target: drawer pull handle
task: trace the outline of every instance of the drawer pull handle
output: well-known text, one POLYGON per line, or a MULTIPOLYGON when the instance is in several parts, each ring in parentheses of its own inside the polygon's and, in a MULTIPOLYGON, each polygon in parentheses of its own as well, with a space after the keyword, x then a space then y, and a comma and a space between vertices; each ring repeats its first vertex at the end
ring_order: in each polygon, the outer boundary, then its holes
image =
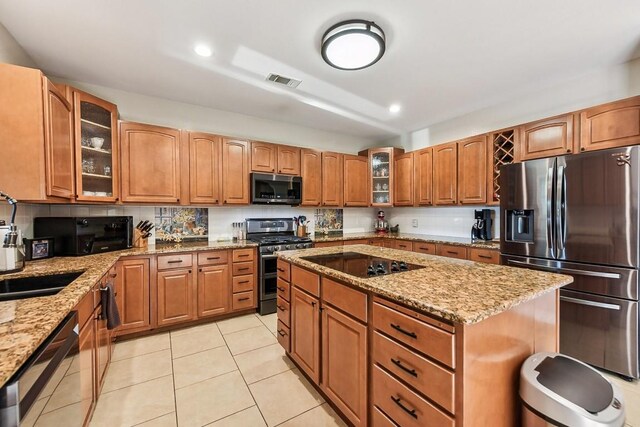
POLYGON ((408 331, 404 329, 398 325, 391 323, 390 322, 390 326, 394 329, 401 333, 413 338, 417 338, 417 335, 413 332, 408 331))
POLYGON ((286 332, 285 332, 282 330, 278 330, 279 335, 283 337, 286 336, 286 332))
POLYGON ((207 260, 215 260, 220 259, 220 257, 207 257, 207 260))
POLYGON ((445 251, 449 254, 452 254, 456 255, 460 254, 456 251, 445 251))
POLYGON ((238 271, 243 271, 251 269, 247 267, 246 267, 244 268, 239 268, 238 271))
POLYGON ((278 291, 283 292, 285 292, 285 288, 283 287, 277 287, 278 291))
POLYGON ((238 257, 246 257, 250 256, 250 254, 239 254, 238 257))
POLYGON ((277 270, 277 271, 282 272, 286 271, 282 268, 278 267, 277 270))
POLYGON ((244 298, 239 298, 238 301, 245 301, 250 299, 250 297, 242 297, 244 298))
POLYGON ((181 263, 184 261, 182 260, 169 260, 168 263, 169 264, 181 263))
POLYGON ((391 362, 395 364, 398 367, 416 378, 419 376, 415 370, 416 369, 411 369, 404 366, 400 360, 398 360, 391 358, 391 362))
POLYGON ((478 254, 479 259, 480 258, 487 259, 492 259, 492 257, 490 256, 478 254))
POLYGON ((418 417, 415 409, 410 409, 403 405, 401 401, 401 398, 397 398, 393 396, 390 396, 393 401, 403 410, 408 414, 414 418, 417 419, 418 417))
POLYGON ((238 282, 239 284, 243 284, 251 282, 249 280, 246 280, 238 282))
POLYGON ((285 307, 281 306, 278 305, 277 307, 279 310, 284 312, 285 311, 285 307))

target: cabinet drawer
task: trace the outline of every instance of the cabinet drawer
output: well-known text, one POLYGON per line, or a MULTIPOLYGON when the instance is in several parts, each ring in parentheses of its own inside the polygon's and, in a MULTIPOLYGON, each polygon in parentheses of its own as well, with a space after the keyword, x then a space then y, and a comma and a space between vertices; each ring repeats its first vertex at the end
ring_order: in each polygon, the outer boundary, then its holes
POLYGON ((232 306, 233 310, 238 310, 250 308, 254 307, 254 294, 253 290, 248 292, 234 293, 232 297, 232 306))
POLYGON ((290 282, 291 280, 291 266, 288 262, 278 259, 277 264, 277 276, 285 281, 290 282))
POLYGON ((314 247, 317 248, 334 247, 343 245, 343 242, 341 241, 335 241, 333 242, 320 242, 314 243, 314 247))
POLYGON ((213 252, 202 252, 198 253, 198 265, 201 266, 225 264, 228 262, 228 251, 215 251, 213 252))
POLYGON ((391 420, 378 408, 374 406, 372 410, 372 427, 397 427, 397 425, 391 420))
POLYGON ((429 254, 435 255, 436 253, 436 244, 432 243, 428 243, 414 242, 413 245, 413 251, 415 252, 429 254))
POLYGON ((232 285, 233 293, 249 291, 253 290, 255 277, 254 275, 244 275, 238 276, 233 277, 232 281, 232 285))
POLYGON ((247 248, 243 249, 237 249, 233 250, 233 257, 232 255, 233 262, 237 262, 252 261, 254 260, 254 253, 256 251, 252 248, 247 248))
POLYGON ((412 247, 412 242, 408 241, 396 240, 395 243, 395 249, 411 251, 413 246, 412 247))
POLYGON ((248 262, 233 263, 232 268, 232 272, 233 276, 245 275, 249 275, 254 273, 254 264, 252 261, 248 262))
POLYGON ((279 296, 277 298, 277 313, 278 321, 283 323, 287 326, 290 326, 290 303, 279 296))
POLYGON ((277 328, 277 339, 279 343, 285 350, 288 354, 290 351, 290 329, 282 322, 278 319, 277 328))
POLYGON ((456 246, 452 245, 445 245, 439 244, 441 245, 437 245, 437 255, 442 256, 455 258, 462 259, 467 259, 467 251, 465 247, 456 246))
POLYGON ((427 401, 395 379, 375 364, 372 369, 372 403, 378 407, 392 419, 397 425, 420 427, 427 426, 454 427, 454 420, 445 413, 436 408, 427 401))
POLYGON ((454 413, 455 390, 454 374, 446 369, 411 351, 402 345, 374 331, 373 340, 373 361, 382 366, 390 372, 448 411, 454 413))
POLYGON ((290 284, 280 278, 277 278, 277 296, 282 298, 287 301, 290 301, 290 284))
POLYGON ((496 250, 484 249, 470 248, 469 250, 468 259, 474 261, 495 264, 499 264, 499 252, 496 250))
POLYGON ((441 362, 450 367, 454 368, 454 338, 453 334, 442 330, 390 308, 376 302, 373 305, 373 324, 376 329, 413 348, 441 362))
POLYGON ((343 245, 355 245, 362 244, 366 245, 369 244, 369 240, 367 239, 358 239, 354 240, 347 240, 343 242, 343 245))
POLYGON ((314 296, 319 297, 319 287, 320 279, 318 274, 306 270, 294 265, 291 268, 291 284, 309 293, 314 296))
POLYGON ((323 277, 322 281, 323 295, 323 300, 337 308, 343 311, 365 323, 367 322, 367 296, 363 293, 329 279, 323 277))
POLYGON ((192 266, 192 254, 187 254, 165 255, 159 255, 157 258, 157 269, 162 270, 176 268, 184 268, 192 266))

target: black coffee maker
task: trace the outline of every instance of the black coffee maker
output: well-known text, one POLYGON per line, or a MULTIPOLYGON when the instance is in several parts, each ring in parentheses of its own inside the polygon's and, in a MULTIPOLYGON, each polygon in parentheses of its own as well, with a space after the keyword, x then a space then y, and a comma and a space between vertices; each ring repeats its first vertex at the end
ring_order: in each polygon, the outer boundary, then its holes
POLYGON ((494 214, 494 211, 490 209, 483 209, 481 210, 475 210, 475 222, 472 227, 471 232, 471 237, 472 241, 479 240, 493 240, 492 218, 494 214))

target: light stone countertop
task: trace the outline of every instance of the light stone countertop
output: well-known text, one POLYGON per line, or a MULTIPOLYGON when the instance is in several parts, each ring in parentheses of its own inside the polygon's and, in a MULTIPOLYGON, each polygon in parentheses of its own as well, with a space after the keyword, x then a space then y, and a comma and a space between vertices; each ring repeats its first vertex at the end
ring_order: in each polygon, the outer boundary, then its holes
POLYGON ((331 233, 326 235, 317 233, 309 237, 315 242, 328 242, 378 238, 404 240, 415 242, 421 242, 445 244, 475 248, 500 250, 500 240, 486 241, 479 240, 474 242, 469 238, 464 238, 448 236, 429 235, 408 233, 392 233, 380 235, 373 232, 364 232, 360 233, 331 233))

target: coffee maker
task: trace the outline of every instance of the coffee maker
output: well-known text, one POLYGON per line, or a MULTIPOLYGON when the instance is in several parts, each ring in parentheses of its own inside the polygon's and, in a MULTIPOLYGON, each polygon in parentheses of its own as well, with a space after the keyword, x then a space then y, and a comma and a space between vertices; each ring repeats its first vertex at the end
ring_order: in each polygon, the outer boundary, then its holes
POLYGON ((22 237, 20 232, 15 224, 16 211, 17 207, 17 201, 8 195, 0 191, 0 198, 4 198, 12 207, 12 212, 9 225, 6 225, 5 222, 0 220, 0 273, 7 273, 21 271, 24 267, 25 263, 24 256, 24 247, 22 241, 22 237))
POLYGON ((484 209, 480 210, 475 210, 474 216, 475 218, 475 222, 472 227, 471 232, 471 237, 472 241, 479 240, 493 240, 493 235, 492 218, 494 214, 494 211, 490 209, 484 209))

